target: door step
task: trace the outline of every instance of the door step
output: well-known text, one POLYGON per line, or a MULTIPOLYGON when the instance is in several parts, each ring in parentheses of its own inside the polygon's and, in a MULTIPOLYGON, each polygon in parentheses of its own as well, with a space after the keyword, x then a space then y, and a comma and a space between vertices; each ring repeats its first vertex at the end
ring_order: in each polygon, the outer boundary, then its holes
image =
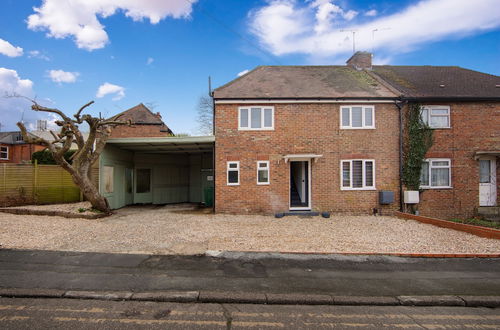
POLYGON ((500 206, 483 206, 477 208, 477 214, 487 220, 496 222, 500 221, 500 206))

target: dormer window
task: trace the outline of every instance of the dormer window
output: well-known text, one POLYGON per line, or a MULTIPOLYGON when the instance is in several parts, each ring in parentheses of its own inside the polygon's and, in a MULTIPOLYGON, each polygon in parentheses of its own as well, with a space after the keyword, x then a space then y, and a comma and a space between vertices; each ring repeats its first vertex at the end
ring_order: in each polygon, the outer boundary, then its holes
POLYGON ((252 106, 248 107, 240 107, 238 115, 238 130, 274 130, 274 107, 261 107, 252 106))
POLYGON ((421 110, 421 115, 423 122, 428 125, 432 128, 450 128, 450 106, 423 106, 421 110))

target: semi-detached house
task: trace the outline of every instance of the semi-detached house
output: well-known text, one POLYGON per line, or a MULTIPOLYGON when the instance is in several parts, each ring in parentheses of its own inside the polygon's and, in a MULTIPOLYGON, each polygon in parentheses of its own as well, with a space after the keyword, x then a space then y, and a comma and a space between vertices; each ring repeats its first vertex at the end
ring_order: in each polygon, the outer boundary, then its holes
POLYGON ((421 177, 422 191, 419 207, 421 214, 445 218, 473 216, 479 206, 498 206, 500 139, 500 77, 456 67, 426 66, 376 66, 371 64, 372 54, 359 51, 349 59, 346 66, 261 66, 214 91, 215 113, 215 212, 246 213, 270 213, 300 210, 325 211, 354 214, 391 213, 401 208, 403 188, 401 184, 402 146, 405 137, 402 123, 411 103, 423 105, 422 117, 434 130, 434 143, 426 156, 421 177), (379 200, 379 191, 394 192, 394 202, 382 205, 379 200))

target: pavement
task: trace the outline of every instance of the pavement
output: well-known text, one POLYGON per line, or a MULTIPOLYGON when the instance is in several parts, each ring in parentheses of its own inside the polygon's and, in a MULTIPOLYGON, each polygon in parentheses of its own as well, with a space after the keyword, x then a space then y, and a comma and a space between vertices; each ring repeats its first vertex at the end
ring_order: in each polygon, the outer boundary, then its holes
POLYGON ((498 329, 500 325, 499 309, 484 308, 450 307, 367 306, 330 306, 326 305, 312 306, 238 304, 203 304, 158 302, 82 300, 52 299, 0 298, 0 328, 5 329, 160 329, 274 329, 383 329, 498 329))
POLYGON ((105 300, 272 304, 333 305, 439 306, 473 306, 500 307, 500 260, 495 258, 406 258, 387 256, 299 255, 263 253, 222 253, 211 256, 178 256, 92 253, 48 251, 0 250, 0 296, 6 297, 95 299, 105 300))

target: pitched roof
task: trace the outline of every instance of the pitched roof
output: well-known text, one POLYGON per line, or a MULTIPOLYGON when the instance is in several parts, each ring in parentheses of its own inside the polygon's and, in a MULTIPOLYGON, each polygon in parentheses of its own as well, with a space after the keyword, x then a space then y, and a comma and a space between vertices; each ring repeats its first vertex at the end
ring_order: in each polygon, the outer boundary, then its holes
POLYGON ((0 132, 0 143, 9 144, 20 144, 25 143, 22 138, 21 133, 20 131, 12 131, 10 132, 0 132))
POLYGON ((399 90, 403 96, 407 97, 428 98, 500 98, 500 77, 455 66, 393 66, 385 65, 383 66, 373 66, 373 72, 399 90))
POLYGON ((454 66, 385 66, 373 66, 373 71, 359 71, 347 66, 261 66, 215 90, 213 95, 217 99, 238 99, 299 98, 309 99, 320 98, 389 98, 404 97, 408 98, 437 99, 451 98, 462 99, 500 99, 500 77, 454 66))
POLYGON ((365 71, 358 71, 348 66, 259 66, 248 73, 214 90, 214 97, 218 99, 273 98, 373 98, 392 98, 398 96, 365 71))
POLYGON ((120 116, 119 120, 131 120, 133 124, 153 124, 160 125, 164 124, 160 117, 157 115, 152 113, 144 104, 141 103, 113 117, 120 116))

